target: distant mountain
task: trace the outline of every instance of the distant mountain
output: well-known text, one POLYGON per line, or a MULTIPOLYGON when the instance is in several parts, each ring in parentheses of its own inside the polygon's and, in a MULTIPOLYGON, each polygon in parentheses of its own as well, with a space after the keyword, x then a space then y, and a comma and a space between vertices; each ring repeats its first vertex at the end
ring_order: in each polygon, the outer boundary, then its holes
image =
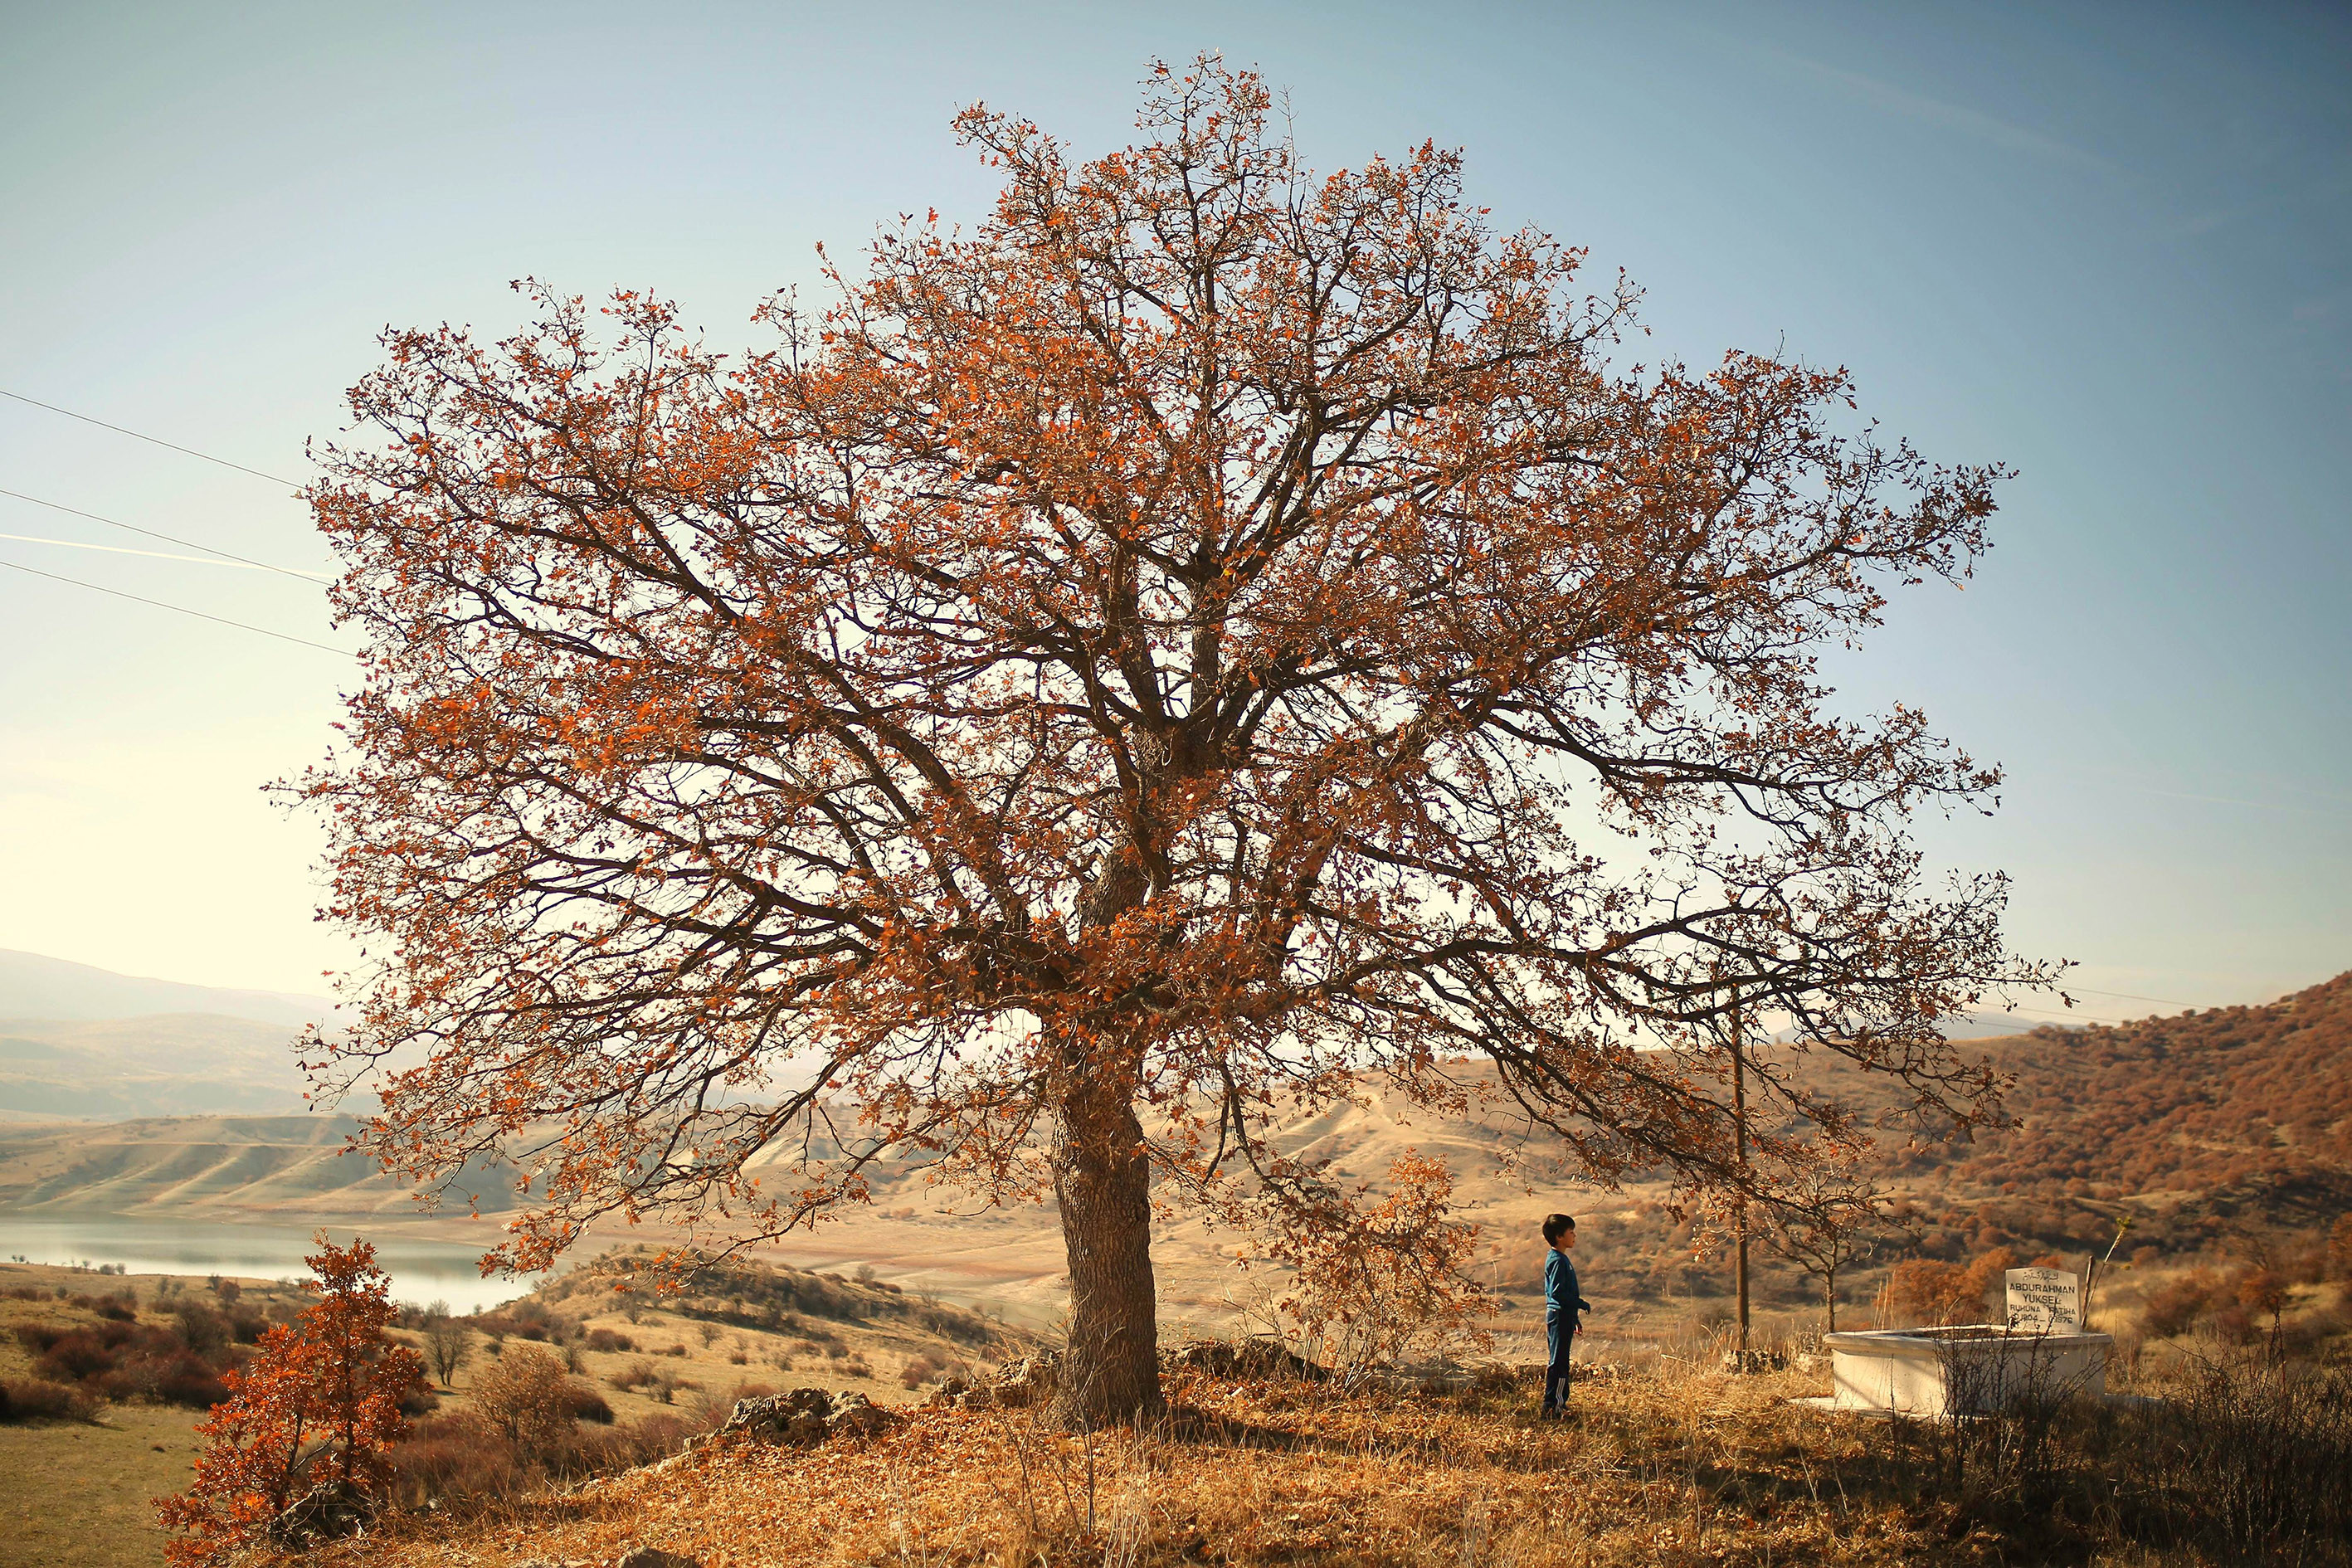
POLYGON ((0 1018, 0 1121, 106 1120, 216 1113, 294 1113, 306 1109, 295 1044, 298 1031, 289 1026, 207 1013, 74 1021, 0 1018))
POLYGON ((0 950, 0 1019, 93 1020, 127 1018, 159 1014, 211 1014, 295 1027, 328 1019, 334 1005, 326 997, 264 991, 226 989, 122 975, 88 965, 26 952, 0 950))
MULTIPOLYGON (((192 1116, 74 1128, 0 1125, 0 1215, 83 1214, 172 1215, 222 1220, 262 1215, 410 1217, 415 1208, 407 1192, 344 1148, 357 1123, 343 1115, 192 1116)), ((479 1194, 483 1212, 500 1212, 511 1205, 510 1173, 487 1168, 468 1173, 467 1188, 479 1194)))

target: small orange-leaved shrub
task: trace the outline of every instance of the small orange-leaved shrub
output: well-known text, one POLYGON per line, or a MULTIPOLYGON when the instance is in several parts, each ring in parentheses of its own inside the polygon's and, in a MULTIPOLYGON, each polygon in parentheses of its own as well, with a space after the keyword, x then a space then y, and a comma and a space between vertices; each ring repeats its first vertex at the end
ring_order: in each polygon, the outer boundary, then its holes
POLYGON ((383 1331, 394 1316, 388 1276, 375 1266, 373 1246, 359 1240, 339 1248, 320 1233, 320 1251, 307 1258, 320 1299, 289 1324, 273 1326, 262 1336, 252 1360, 225 1377, 229 1395, 196 1430, 206 1440, 189 1491, 157 1502, 162 1523, 179 1537, 166 1544, 166 1557, 178 1568, 219 1563, 266 1536, 272 1522, 315 1486, 332 1485, 357 1500, 382 1495, 389 1448, 406 1430, 400 1402, 425 1384, 416 1352, 386 1338, 383 1331))

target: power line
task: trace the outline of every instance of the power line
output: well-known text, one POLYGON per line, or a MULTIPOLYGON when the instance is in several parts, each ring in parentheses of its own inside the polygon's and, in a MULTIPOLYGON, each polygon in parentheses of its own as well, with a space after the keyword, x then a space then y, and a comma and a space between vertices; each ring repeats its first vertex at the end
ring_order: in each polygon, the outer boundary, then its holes
POLYGON ((193 541, 173 536, 5 488, 0 488, 0 495, 169 542, 201 551, 246 566, 314 582, 332 582, 331 575, 281 567, 254 560, 193 541))
POLYGON ((2116 993, 2062 982, 2060 989, 2123 999, 2137 1000, 2194 1009, 2200 1005, 2174 999, 2160 998, 2135 994, 2116 993))
POLYGON ((110 546, 93 542, 0 532, 0 540, 79 549, 184 563, 206 564, 233 569, 273 570, 238 561, 198 555, 189 555, 126 547, 110 546))
POLYGON ((235 469, 298 490, 303 488, 299 483, 166 440, 153 437, 0 388, 0 395, 158 446, 163 447, 224 467, 235 469))
POLYGON ((357 658, 347 650, 220 616, 27 566, 14 562, 0 560, 0 566, 205 620, 349 658, 357 658))

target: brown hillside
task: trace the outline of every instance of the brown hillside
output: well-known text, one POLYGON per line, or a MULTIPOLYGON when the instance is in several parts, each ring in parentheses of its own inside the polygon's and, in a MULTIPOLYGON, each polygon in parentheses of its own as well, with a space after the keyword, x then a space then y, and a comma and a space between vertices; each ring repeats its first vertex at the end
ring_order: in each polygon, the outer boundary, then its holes
MULTIPOLYGON (((1919 1251, 1954 1259, 2008 1245, 2025 1257, 2105 1250, 2121 1216, 2133 1220, 2124 1256, 2149 1245, 2167 1254, 2318 1229, 2352 1206, 2352 974, 2273 1004, 1969 1044, 2014 1077, 2011 1127, 1979 1133, 1974 1142, 1885 1148, 1885 1172, 1917 1210, 1919 1251)), ((1728 1289, 1721 1258, 1695 1255, 1699 1237, 1664 1211, 1664 1187, 1647 1183, 1608 1195, 1580 1185, 1532 1146, 1516 1164, 1517 1132, 1498 1119, 1412 1123, 1382 1095, 1367 1104, 1297 1119, 1276 1135, 1286 1151, 1329 1155, 1337 1179, 1379 1181, 1393 1156, 1412 1147, 1445 1156, 1457 1174, 1456 1201, 1487 1229, 1478 1271, 1521 1311, 1543 1255, 1533 1226, 1544 1211, 1567 1207, 1587 1217, 1581 1257, 1610 1326, 1628 1327, 1728 1289)), ((349 1121, 312 1118, 195 1118, 93 1127, 0 1128, 0 1213, 249 1214, 372 1215, 379 1230, 414 1220, 405 1194, 365 1164, 337 1152, 349 1121)), ((803 1268, 849 1269, 870 1264, 888 1279, 978 1300, 1042 1326, 1062 1310, 1064 1258, 1056 1219, 1047 1208, 991 1209, 930 1183, 921 1165, 903 1163, 873 1172, 874 1203, 763 1252, 803 1268)), ((1155 1237, 1160 1306, 1169 1319, 1219 1324, 1275 1282, 1235 1267, 1236 1237, 1173 1215, 1155 1237)), ((1829 1091, 1867 1108, 1892 1108, 1888 1088, 1816 1053, 1801 1068, 1829 1091)), ((1799 1306, 1812 1288, 1780 1265, 1759 1259, 1759 1300, 1799 1306)), ((488 1209, 511 1205, 502 1181, 487 1172, 478 1187, 488 1209)))
POLYGON ((1921 1249, 1946 1258, 2000 1246, 2074 1254, 2107 1248, 2123 1219, 2132 1226, 2122 1255, 2150 1247, 2168 1254, 2315 1234, 2352 1208, 2352 973, 2264 1005, 2220 1009, 2081 1029, 2046 1028, 1980 1047, 2013 1081, 2006 1100, 2011 1126, 1979 1131, 1973 1140, 1886 1149, 1885 1170, 1922 1211, 1921 1249))
POLYGON ((2076 1030, 2038 1029, 2001 1054, 2002 1064, 2016 1075, 2008 1104, 2019 1125, 1969 1145, 1949 1146, 1940 1157, 1965 1182, 1999 1184, 2021 1168, 2128 1194, 2208 1190, 2263 1179, 2352 1173, 2352 972, 2275 1002, 2076 1030))

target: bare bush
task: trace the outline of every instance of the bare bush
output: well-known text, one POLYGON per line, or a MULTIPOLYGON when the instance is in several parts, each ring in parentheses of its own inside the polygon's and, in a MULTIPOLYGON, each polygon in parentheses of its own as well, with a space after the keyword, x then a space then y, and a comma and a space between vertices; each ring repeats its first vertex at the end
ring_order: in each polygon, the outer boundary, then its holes
POLYGON ((524 1455, 535 1457, 551 1453, 574 1425, 572 1384, 556 1356, 528 1343, 517 1343, 476 1378, 472 1390, 473 1407, 524 1455))

